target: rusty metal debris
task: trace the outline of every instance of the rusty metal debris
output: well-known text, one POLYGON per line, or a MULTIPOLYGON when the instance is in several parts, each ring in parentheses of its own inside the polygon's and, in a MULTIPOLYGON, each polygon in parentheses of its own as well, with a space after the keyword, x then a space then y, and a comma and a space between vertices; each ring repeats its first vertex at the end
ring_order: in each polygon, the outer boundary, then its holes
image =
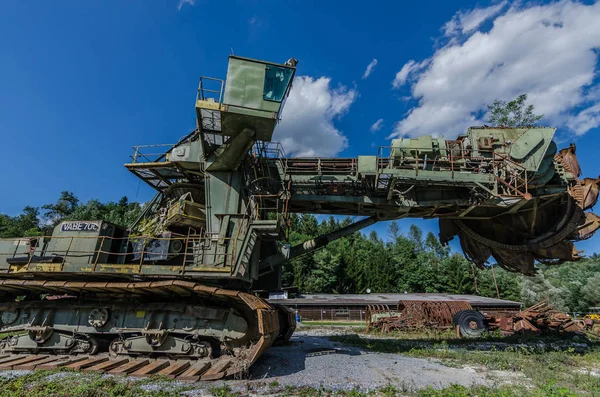
POLYGON ((544 300, 530 307, 511 317, 487 317, 487 319, 490 329, 498 329, 504 334, 508 335, 518 333, 524 333, 539 334, 547 332, 556 332, 560 333, 569 332, 582 332, 583 329, 580 323, 567 314, 555 309, 544 300))
POLYGON ((454 315, 459 312, 472 309, 471 305, 467 302, 463 301, 437 301, 407 300, 405 301, 399 301, 396 310, 392 310, 386 305, 369 305, 367 308, 367 331, 371 329, 379 329, 383 334, 395 329, 420 328, 448 329, 452 327, 454 315))
POLYGON ((578 323, 586 333, 590 334, 596 337, 600 337, 600 315, 596 313, 592 313, 587 315, 582 319, 577 321, 578 323))
POLYGON ((434 329, 441 330, 455 328, 459 337, 480 337, 484 332, 498 330, 505 336, 516 334, 539 334, 547 332, 567 333, 583 332, 586 323, 575 320, 566 313, 556 310, 545 301, 536 304, 518 313, 508 313, 491 315, 487 313, 474 310, 468 302, 460 301, 400 301, 396 310, 392 310, 386 305, 368 305, 367 331, 375 329, 384 334, 393 330, 408 329, 434 329))

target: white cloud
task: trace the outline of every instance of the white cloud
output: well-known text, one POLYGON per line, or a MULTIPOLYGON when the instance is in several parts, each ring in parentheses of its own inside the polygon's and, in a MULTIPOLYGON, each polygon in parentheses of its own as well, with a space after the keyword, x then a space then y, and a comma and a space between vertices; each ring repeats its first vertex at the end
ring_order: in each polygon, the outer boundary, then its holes
POLYGON ((367 66, 367 67, 364 73, 363 74, 362 79, 364 79, 368 78, 373 71, 378 62, 377 59, 373 59, 367 66))
POLYGON ((187 4, 187 5, 191 6, 195 5, 196 1, 197 0, 180 0, 178 4, 178 10, 181 10, 183 6, 187 4))
POLYGON ((293 86, 284 108, 280 125, 276 128, 274 140, 281 142, 287 154, 302 157, 319 157, 334 156, 342 150, 347 147, 347 139, 344 135, 335 125, 335 121, 346 113, 359 94, 356 90, 341 86, 334 88, 330 87, 331 79, 327 77, 321 77, 317 79, 306 76, 299 76, 294 79, 293 86))
POLYGON ((528 93, 529 101, 535 105, 536 113, 545 114, 544 122, 558 127, 566 126, 579 135, 600 124, 599 108, 600 96, 589 94, 597 91, 593 86, 597 70, 600 41, 600 4, 586 5, 571 0, 543 5, 523 5, 519 3, 507 9, 503 3, 486 8, 460 13, 444 26, 448 42, 436 50, 431 57, 421 62, 411 61, 405 64, 395 77, 393 85, 396 89, 408 82, 416 105, 396 125, 392 136, 416 136, 426 134, 455 135, 470 125, 481 124, 486 112, 486 105, 497 99, 511 100, 521 93, 528 93), (492 27, 487 33, 477 30, 486 19, 494 18, 492 27))
POLYGON ((378 131, 382 128, 384 119, 379 119, 370 127, 370 131, 373 133, 378 131))
POLYGON ((464 34, 469 33, 481 26, 486 21, 496 15, 505 8, 507 2, 504 1, 499 4, 484 8, 477 8, 464 12, 459 12, 449 21, 442 28, 446 36, 451 36, 462 33, 464 34))
POLYGON ((567 121, 567 126, 572 130, 578 135, 582 135, 589 130, 596 127, 600 125, 600 103, 598 103, 585 109, 584 109, 575 115, 570 117, 567 121))
POLYGON ((405 84, 409 78, 411 74, 417 73, 429 64, 429 60, 426 60, 420 63, 415 62, 414 60, 411 60, 406 63, 396 75, 394 80, 393 80, 392 84, 394 88, 398 88, 405 84))

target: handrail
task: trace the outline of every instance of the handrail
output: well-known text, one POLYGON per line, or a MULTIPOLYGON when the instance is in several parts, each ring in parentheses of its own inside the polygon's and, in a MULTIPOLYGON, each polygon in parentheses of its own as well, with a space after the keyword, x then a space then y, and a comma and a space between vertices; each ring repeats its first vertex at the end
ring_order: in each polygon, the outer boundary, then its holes
MULTIPOLYGON (((211 97, 204 94, 206 93, 218 93, 218 99, 217 103, 222 104, 223 102, 224 80, 205 76, 201 76, 199 82, 196 100, 205 101, 211 97), (220 84, 220 88, 219 90, 204 88, 204 80, 219 82, 220 84)), ((212 98, 215 99, 217 98, 212 98)))
POLYGON ((156 144, 152 145, 142 145, 132 146, 134 153, 130 156, 134 163, 151 163, 161 161, 166 161, 165 153, 169 152, 176 144, 156 144), (150 148, 158 148, 160 147, 168 147, 167 150, 154 153, 142 153, 141 149, 150 148), (146 160, 147 161, 140 161, 140 157, 146 160))
MULTIPOLYGON (((140 256, 139 261, 124 263, 113 263, 116 265, 127 265, 136 264, 140 266, 150 264, 143 259, 149 254, 155 254, 157 253, 146 249, 148 240, 173 241, 183 241, 185 251, 182 252, 185 261, 188 255, 187 248, 190 241, 195 241, 199 242, 199 250, 210 250, 211 246, 223 245, 232 242, 235 248, 235 238, 231 237, 220 237, 216 239, 210 237, 205 234, 190 234, 174 237, 162 237, 140 236, 119 237, 101 236, 42 236, 0 239, 0 241, 23 241, 40 240, 46 238, 58 240, 70 239, 66 248, 59 249, 47 248, 43 256, 59 257, 63 258, 62 265, 70 258, 82 258, 87 257, 93 265, 93 271, 97 271, 97 265, 101 263, 107 263, 100 260, 100 255, 105 254, 115 257, 140 256), (116 252, 105 250, 104 247, 106 241, 133 240, 144 240, 141 248, 135 249, 125 252, 116 252), (85 249, 74 249, 77 245, 78 240, 84 241, 97 240, 100 242, 96 249, 91 250, 85 249), (209 244, 202 244, 204 242, 209 244)), ((9 252, 1 252, 1 254, 8 254, 8 257, 16 258, 17 257, 29 256, 26 266, 38 262, 33 262, 36 250, 40 254, 40 249, 38 246, 35 251, 30 251, 30 245, 19 245, 25 249, 20 252, 18 248, 9 252)), ((235 258, 235 252, 231 252, 217 253, 215 249, 214 254, 215 260, 222 255, 224 259, 231 258, 235 258)), ((233 262, 225 261, 230 267, 233 262)), ((170 255, 175 253, 164 252, 163 254, 170 255)))

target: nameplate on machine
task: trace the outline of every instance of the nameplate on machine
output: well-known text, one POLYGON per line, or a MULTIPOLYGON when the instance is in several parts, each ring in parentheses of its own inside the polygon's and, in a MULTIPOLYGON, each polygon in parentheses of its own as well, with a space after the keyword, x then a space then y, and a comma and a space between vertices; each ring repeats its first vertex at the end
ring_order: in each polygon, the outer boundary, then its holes
POLYGON ((64 222, 61 226, 61 231, 65 232, 66 231, 72 231, 93 232, 98 231, 99 227, 98 223, 92 222, 64 222))

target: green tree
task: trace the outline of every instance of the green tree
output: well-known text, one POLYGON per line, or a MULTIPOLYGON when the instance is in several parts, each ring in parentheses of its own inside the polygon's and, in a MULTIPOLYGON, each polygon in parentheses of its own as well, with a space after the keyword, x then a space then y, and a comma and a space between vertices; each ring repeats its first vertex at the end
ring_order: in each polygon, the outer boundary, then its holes
POLYGON ((532 277, 526 277, 523 279, 521 295, 522 302, 527 306, 530 306, 541 301, 546 301, 556 309, 565 311, 570 310, 569 305, 570 295, 569 297, 569 292, 566 288, 553 286, 546 278, 543 273, 540 273, 532 277))
POLYGON ((35 236, 44 234, 43 229, 54 226, 64 220, 102 220, 126 227, 132 224, 142 211, 143 207, 137 202, 130 203, 126 197, 121 198, 118 202, 103 203, 95 199, 90 200, 82 205, 72 192, 63 191, 57 203, 44 205, 44 216, 40 218, 40 210, 36 207, 26 206, 21 214, 12 217, 5 214, 0 214, 0 238, 9 238, 35 236))
POLYGON ((123 197, 117 202, 113 202, 103 203, 95 199, 90 200, 84 204, 78 204, 70 214, 61 218, 61 220, 102 220, 126 227, 131 225, 141 213, 143 207, 138 203, 129 203, 127 197, 123 197))
POLYGON ((59 198, 56 203, 43 205, 41 209, 45 210, 44 214, 44 218, 51 224, 56 225, 64 219, 72 214, 76 210, 79 205, 79 200, 72 192, 66 191, 62 191, 59 198))
POLYGON ((17 216, 13 217, 4 214, 0 214, 0 238, 8 238, 28 236, 37 236, 42 234, 39 217, 39 209, 35 207, 27 206, 23 209, 23 213, 17 216))
POLYGON ((581 311, 588 311, 590 307, 600 307, 600 273, 597 273, 588 279, 586 283, 581 289, 582 294, 585 298, 583 307, 576 308, 581 311))
POLYGON ((413 224, 412 224, 409 229, 408 237, 411 242, 413 242, 417 251, 423 251, 423 248, 424 250, 422 235, 423 237, 422 231, 419 227, 413 224))
POLYGON ((526 106, 527 94, 521 94, 515 99, 508 102, 496 99, 491 105, 488 105, 489 115, 489 123, 494 126, 509 127, 513 128, 534 126, 539 120, 543 119, 543 115, 538 115, 534 114, 534 106, 530 104, 526 106))
POLYGON ((390 237, 394 240, 396 240, 400 235, 400 229, 397 221, 396 220, 392 220, 389 225, 388 230, 390 237))
POLYGON ((445 259, 442 266, 442 270, 444 277, 444 292, 454 294, 473 294, 475 291, 473 280, 468 261, 461 254, 453 254, 453 255, 445 259))
POLYGON ((438 238, 431 232, 429 232, 426 237, 425 244, 425 249, 432 254, 438 258, 444 258, 449 256, 450 250, 449 246, 444 247, 440 242, 438 238))

